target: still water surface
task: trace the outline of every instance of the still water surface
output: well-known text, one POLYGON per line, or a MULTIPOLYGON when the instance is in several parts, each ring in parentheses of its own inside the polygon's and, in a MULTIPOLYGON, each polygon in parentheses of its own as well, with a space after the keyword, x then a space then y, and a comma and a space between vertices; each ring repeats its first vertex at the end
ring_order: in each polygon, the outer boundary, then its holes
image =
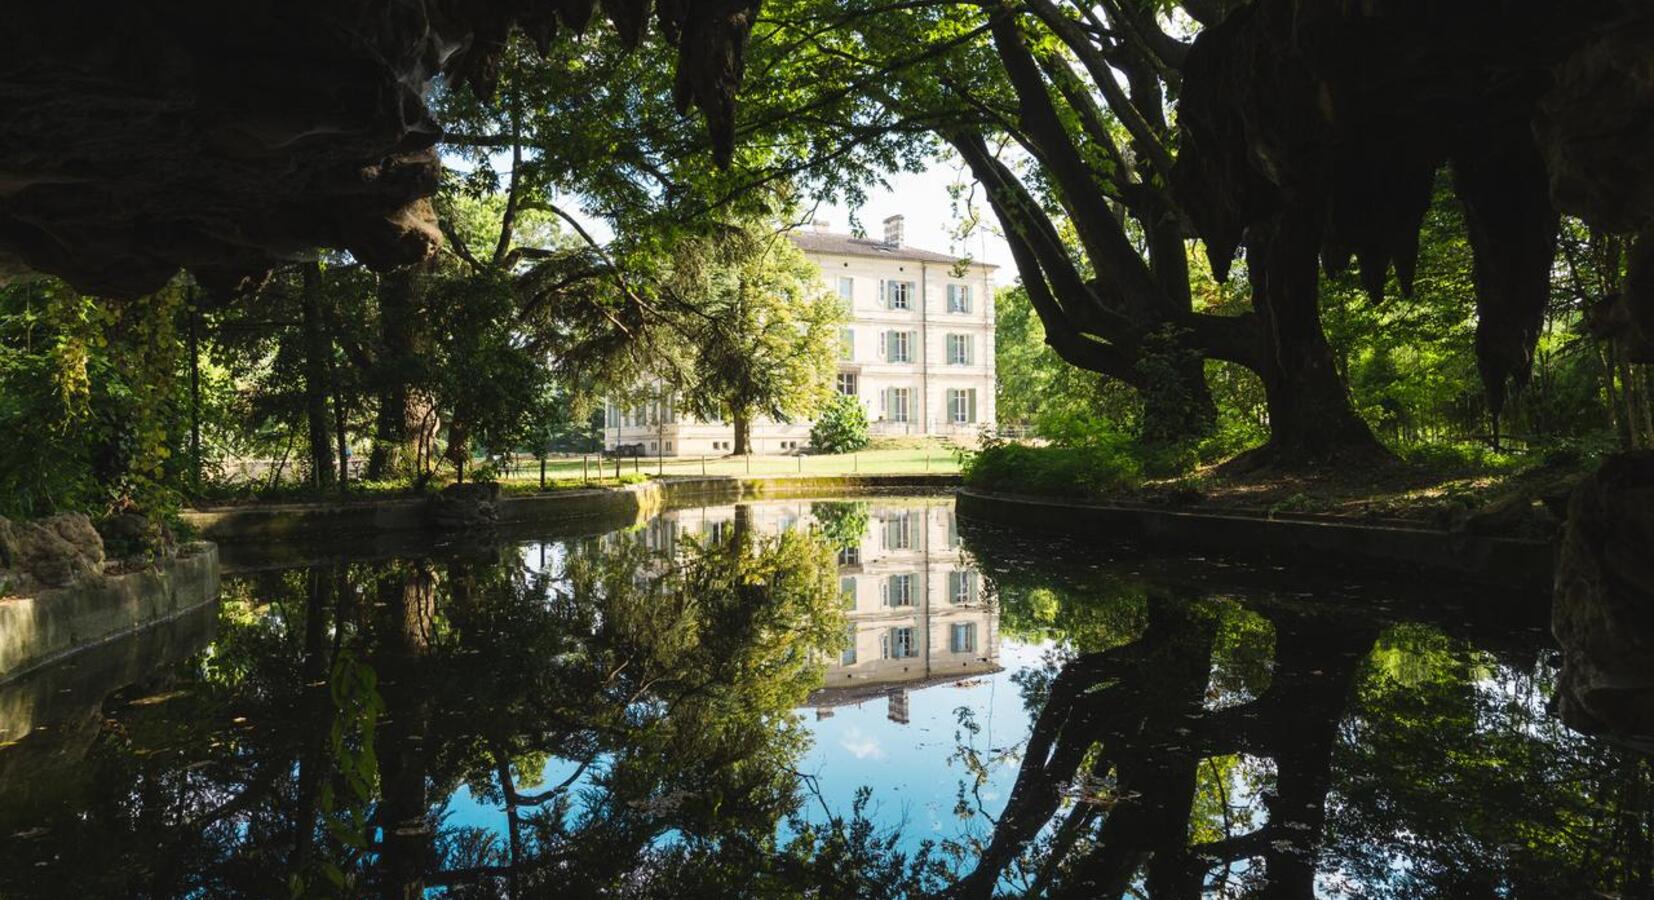
POLYGON ((1545 632, 1545 601, 1177 559, 958 524, 946 498, 884 498, 854 501, 790 501, 672 511, 635 530, 562 541, 471 542, 418 557, 254 572, 227 580, 220 606, 0 689, 0 897, 345 896, 697 896, 1518 897, 1651 896, 1654 772, 1646 759, 1567 730, 1545 710, 1558 661, 1545 632))

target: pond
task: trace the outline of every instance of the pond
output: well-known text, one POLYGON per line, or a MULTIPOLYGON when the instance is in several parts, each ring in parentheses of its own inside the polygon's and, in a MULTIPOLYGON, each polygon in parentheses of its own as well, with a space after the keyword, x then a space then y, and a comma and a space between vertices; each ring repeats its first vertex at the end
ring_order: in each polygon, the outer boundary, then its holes
POLYGON ((220 605, 0 688, 0 897, 347 896, 781 896, 1518 897, 1647 896, 1654 887, 1654 771, 1646 758, 1568 730, 1546 711, 1559 660, 1546 631, 1546 599, 1246 566, 1214 559, 1148 557, 1122 546, 1029 537, 956 520, 947 497, 772 502, 670 511, 633 530, 561 541, 467 542, 417 557, 340 562, 227 577, 220 605))

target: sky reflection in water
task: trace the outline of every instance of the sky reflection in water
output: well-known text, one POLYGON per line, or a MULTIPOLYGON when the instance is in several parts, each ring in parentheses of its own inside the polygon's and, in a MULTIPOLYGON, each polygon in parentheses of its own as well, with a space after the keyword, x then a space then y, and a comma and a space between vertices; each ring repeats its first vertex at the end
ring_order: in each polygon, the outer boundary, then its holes
POLYGON ((1557 662, 1544 631, 1544 601, 1141 556, 1123 548, 1026 538, 955 523, 949 500, 884 498, 854 502, 794 501, 684 510, 603 538, 452 549, 425 559, 341 564, 231 578, 220 609, 0 687, 0 896, 408 895, 533 896, 553 887, 572 896, 994 894, 1201 896, 1648 896, 1654 779, 1648 761, 1569 731, 1545 712, 1557 662))

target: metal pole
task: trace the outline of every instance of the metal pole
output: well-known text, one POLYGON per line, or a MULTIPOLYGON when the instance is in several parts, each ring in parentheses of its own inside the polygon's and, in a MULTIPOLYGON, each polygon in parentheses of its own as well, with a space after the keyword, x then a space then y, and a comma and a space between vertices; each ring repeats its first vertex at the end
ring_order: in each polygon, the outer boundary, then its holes
POLYGON ((797 455, 798 471, 800 474, 802 471, 802 462, 803 456, 801 453, 797 455))
POLYGON ((701 469, 701 475, 704 477, 706 474, 706 458, 704 454, 700 457, 701 469))
POLYGON ((582 483, 589 483, 588 465, 589 457, 583 454, 582 459, 582 483))
POLYGON ((539 486, 542 491, 546 488, 546 455, 542 454, 539 461, 539 486))
POLYGON ((190 451, 194 489, 200 489, 202 463, 200 433, 200 378, 198 324, 199 320, 197 290, 192 287, 188 296, 188 349, 190 356, 190 451))
POLYGON ((745 455, 746 473, 750 475, 751 471, 751 454, 750 449, 745 455))

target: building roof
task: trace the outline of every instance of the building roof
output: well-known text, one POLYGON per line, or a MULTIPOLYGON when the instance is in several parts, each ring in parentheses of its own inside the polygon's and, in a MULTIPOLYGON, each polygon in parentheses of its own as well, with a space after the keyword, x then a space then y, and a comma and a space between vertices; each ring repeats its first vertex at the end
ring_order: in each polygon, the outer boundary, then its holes
MULTIPOLYGON (((947 264, 956 264, 962 257, 925 250, 907 245, 890 244, 883 241, 857 237, 850 235, 816 230, 809 228, 799 228, 789 233, 795 245, 807 253, 844 255, 947 264)), ((972 264, 994 269, 998 267, 992 264, 974 260, 972 264)))
POLYGON ((801 708, 829 708, 856 704, 878 699, 897 691, 915 691, 946 684, 957 684, 1004 671, 1002 666, 990 662, 978 668, 966 668, 904 680, 899 679, 865 680, 852 684, 819 688, 810 693, 801 708))

